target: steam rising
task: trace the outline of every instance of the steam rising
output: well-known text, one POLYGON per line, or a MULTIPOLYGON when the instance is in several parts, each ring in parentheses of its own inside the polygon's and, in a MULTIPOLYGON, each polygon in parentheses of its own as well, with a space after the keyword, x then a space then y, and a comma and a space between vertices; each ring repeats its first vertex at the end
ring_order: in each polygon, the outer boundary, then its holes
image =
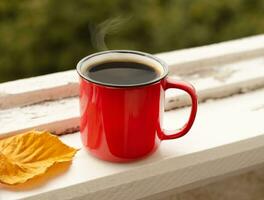
POLYGON ((113 34, 119 31, 121 26, 123 23, 128 21, 129 19, 130 18, 125 18, 118 16, 120 17, 110 18, 104 21, 97 25, 90 24, 89 27, 89 28, 91 35, 91 42, 94 48, 100 51, 107 50, 108 50, 108 48, 106 44, 105 39, 107 35, 113 34))

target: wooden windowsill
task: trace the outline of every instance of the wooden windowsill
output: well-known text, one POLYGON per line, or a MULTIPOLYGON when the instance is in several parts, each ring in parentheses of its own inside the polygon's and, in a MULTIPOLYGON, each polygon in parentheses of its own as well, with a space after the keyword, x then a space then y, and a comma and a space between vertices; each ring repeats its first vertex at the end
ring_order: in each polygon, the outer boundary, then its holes
MULTIPOLYGON (((264 163, 264 88, 263 58, 259 52, 264 50, 264 43, 261 47, 258 42, 257 47, 246 52, 236 47, 227 54, 228 61, 224 59, 224 55, 218 56, 214 54, 195 61, 204 63, 208 62, 208 66, 199 64, 194 61, 186 61, 183 68, 169 63, 172 71, 177 67, 181 71, 171 75, 183 79, 187 79, 198 87, 198 91, 200 102, 196 121, 190 132, 185 137, 175 140, 163 141, 158 150, 148 157, 136 162, 121 164, 112 163, 99 160, 91 156, 81 144, 78 132, 59 137, 66 143, 80 149, 69 168, 64 170, 64 166, 59 166, 63 172, 51 177, 44 179, 32 188, 27 185, 23 186, 7 187, 0 184, 0 199, 6 200, 11 199, 109 199, 137 199, 150 197, 174 189, 182 191, 201 184, 214 181, 221 177, 255 167, 264 163), (194 68, 195 72, 190 71, 187 63, 197 64, 194 68), (226 75, 224 79, 214 76, 231 72, 230 76, 226 75), (236 58, 246 54, 251 56, 239 59, 236 58), (237 59, 230 62, 231 54, 237 59), (210 75, 201 74, 212 70, 210 75), (222 59, 220 66, 217 62, 222 59), (194 74, 199 74, 198 79, 194 74), (185 66, 188 70, 184 71, 185 66)), ((6 102, 2 103, 8 99, 15 99, 11 94, 12 89, 17 83, 13 82, 0 84, 0 91, 7 91, 1 98, 2 109, 0 113, 1 122, 6 119, 4 128, 0 126, 0 136, 5 137, 34 127, 51 128, 58 134, 64 133, 66 128, 75 128, 78 123, 77 93, 76 80, 70 83, 68 88, 64 81, 55 86, 49 85, 43 93, 50 96, 50 102, 42 102, 46 96, 35 97, 34 102, 26 102, 26 95, 37 96, 46 85, 45 81, 52 76, 60 76, 60 73, 41 77, 44 83, 29 91, 19 91, 16 95, 21 96, 21 101, 6 102), (50 118, 49 110, 61 110, 65 108, 72 108, 68 113, 59 113, 50 118), (29 110, 37 116, 37 121, 27 119, 29 110), (14 123, 17 119, 18 125, 15 130, 9 123, 7 115, 14 123), (67 96, 61 96, 57 89, 69 91, 67 96), (23 116, 27 121, 19 121, 23 116), (45 111, 44 116, 40 115, 41 111, 45 111)), ((183 94, 169 93, 166 98, 167 111, 164 120, 166 128, 174 128, 181 125, 186 119, 190 107, 180 107, 188 105, 188 101, 183 94), (182 108, 172 109, 176 107, 182 108)), ((263 39, 263 35, 254 38, 244 39, 240 43, 236 41, 236 45, 263 39)), ((208 51, 221 47, 213 46, 203 47, 208 51)), ((172 54, 170 52, 167 60, 171 59, 172 54)), ((166 57, 163 53, 161 57, 166 61, 166 57)), ((227 48, 223 43, 221 48, 227 48)), ((19 84, 25 82, 20 79, 19 84)), ((195 50, 189 50, 192 54, 195 50)), ((72 72, 61 72, 71 74, 72 72)))

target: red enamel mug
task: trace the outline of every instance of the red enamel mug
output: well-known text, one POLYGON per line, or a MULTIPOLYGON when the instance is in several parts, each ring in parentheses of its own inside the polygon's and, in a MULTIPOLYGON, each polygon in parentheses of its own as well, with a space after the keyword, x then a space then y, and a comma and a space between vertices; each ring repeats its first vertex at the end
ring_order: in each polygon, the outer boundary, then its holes
POLYGON ((80 124, 80 129, 82 141, 84 145, 91 153, 100 159, 117 162, 125 162, 140 158, 149 154, 154 151, 159 144, 161 140, 175 139, 184 136, 190 129, 194 121, 197 110, 197 96, 194 88, 191 84, 171 79, 167 77, 168 73, 168 67, 163 61, 149 54, 137 51, 121 50, 114 50, 110 51, 106 51, 93 54, 82 59, 77 66, 77 71, 80 76, 80 111, 81 115, 80 124), (108 83, 99 82, 90 78, 85 75, 85 71, 89 66, 93 66, 98 63, 102 63, 112 62, 113 60, 140 63, 153 67, 158 68, 161 72, 160 76, 148 82, 131 85, 112 85, 108 83), (164 108, 165 89, 166 90, 172 88, 183 90, 190 95, 192 102, 191 112, 187 123, 181 129, 173 131, 164 130, 161 125, 164 108))

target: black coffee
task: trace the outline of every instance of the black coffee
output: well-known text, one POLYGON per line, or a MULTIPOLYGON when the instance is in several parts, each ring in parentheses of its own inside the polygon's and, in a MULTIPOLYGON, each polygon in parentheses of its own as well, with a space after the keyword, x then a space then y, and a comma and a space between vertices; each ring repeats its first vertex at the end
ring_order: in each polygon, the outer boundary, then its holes
POLYGON ((140 63, 128 62, 110 62, 108 63, 104 63, 88 68, 84 74, 86 76, 93 80, 103 83, 108 84, 121 85, 119 86, 125 85, 129 85, 140 84, 148 82, 153 80, 160 76, 158 71, 156 70, 152 67, 140 63))

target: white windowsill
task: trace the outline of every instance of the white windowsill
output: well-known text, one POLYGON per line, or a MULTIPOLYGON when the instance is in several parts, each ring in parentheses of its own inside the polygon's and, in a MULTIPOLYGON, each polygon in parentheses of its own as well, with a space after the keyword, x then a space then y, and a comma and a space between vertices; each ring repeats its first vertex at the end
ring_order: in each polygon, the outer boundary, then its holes
MULTIPOLYGON (((70 145, 81 148, 68 171, 57 177, 52 178, 45 184, 32 190, 26 191, 9 191, 4 189, 0 189, 1 199, 5 200, 12 199, 21 199, 25 198, 34 199, 65 199, 78 198, 86 195, 91 199, 131 199, 142 198, 157 192, 161 192, 167 189, 182 187, 191 183, 208 180, 211 177, 218 176, 245 168, 253 166, 264 162, 264 122, 263 124, 264 108, 256 107, 264 101, 264 90, 258 91, 236 96, 213 102, 200 105, 196 122, 190 133, 181 139, 168 141, 163 141, 158 150, 146 159, 137 162, 126 164, 118 164, 101 161, 89 155, 83 147, 82 147, 78 133, 62 136, 61 139, 70 145), (144 183, 149 179, 149 184, 144 183), (237 124, 235 127, 231 124, 237 124), (141 185, 145 184, 145 188, 141 185)), ((173 127, 176 122, 182 122, 181 116, 185 116, 186 108, 175 111, 171 111, 166 114, 165 122, 168 127, 173 127)))
MULTIPOLYGON (((145 159, 135 162, 123 164, 112 163, 99 160, 89 155, 81 144, 79 133, 65 135, 60 137, 65 143, 81 149, 76 155, 70 167, 53 177, 43 178, 41 184, 37 184, 34 188, 25 188, 16 185, 13 189, 0 185, 0 200, 19 199, 92 199, 109 200, 136 199, 145 198, 174 189, 179 189, 179 191, 208 182, 214 181, 221 177, 263 164, 264 158, 264 77, 261 52, 264 50, 264 46, 256 42, 258 40, 262 41, 264 37, 258 36, 241 42, 235 41, 236 45, 252 42, 258 46, 245 53, 245 49, 235 48, 236 50, 227 52, 227 58, 231 59, 230 53, 237 56, 241 52, 254 61, 234 61, 234 65, 226 67, 231 70, 238 69, 236 63, 241 65, 241 70, 236 72, 229 78, 222 82, 211 77, 196 79, 200 101, 207 100, 199 105, 198 113, 194 126, 186 136, 177 140, 163 141, 157 151, 145 159), (216 100, 208 100, 211 98, 222 98, 216 100), (240 89, 245 93, 239 94, 240 89), (232 94, 236 95, 224 98, 232 94)), ((43 83, 29 91, 18 91, 17 95, 21 97, 21 101, 17 101, 11 94, 18 83, 7 83, 0 85, 0 92, 4 90, 10 91, 4 98, 15 101, 3 103, 0 112, 0 117, 8 114, 15 119, 15 115, 9 111, 16 113, 24 109, 21 105, 39 102, 39 104, 28 106, 28 110, 36 107, 36 110, 54 109, 54 107, 47 108, 53 103, 57 107, 56 102, 64 101, 59 98, 64 97, 76 96, 77 92, 76 82, 68 85, 62 82, 55 86, 51 85, 47 86, 47 80, 54 76, 60 77, 63 73, 67 73, 70 81, 72 72, 63 72, 42 77, 43 83), (54 102, 46 104, 41 102, 45 96, 37 97, 44 88, 44 95, 48 94, 54 102), (34 101, 26 102, 27 95, 34 95, 34 101), (61 96, 58 90, 67 90, 66 96, 61 96), (54 96, 57 92, 59 96, 54 96)), ((64 130, 66 125, 73 127, 79 122, 74 109, 66 115, 55 115, 54 119, 50 121, 45 117, 41 117, 33 124, 18 126, 17 130, 13 130, 11 126, 6 126, 6 130, 0 127, 0 137, 10 134, 14 134, 32 126, 50 128, 54 129, 58 134, 64 130)), ((166 128, 174 128, 184 123, 190 108, 186 107, 166 112, 164 120, 166 128)), ((194 57, 197 61, 187 60, 184 66, 188 68, 189 64, 197 64, 197 73, 205 66, 196 63, 202 62, 211 65, 214 57, 216 64, 221 59, 221 63, 225 63, 223 50, 217 54, 209 55, 205 58, 194 57)), ((187 99, 179 98, 172 94, 167 101, 167 105, 175 106, 175 102, 169 102, 173 100, 188 106, 187 99)), ((170 63, 173 69, 180 69, 186 79, 192 80, 179 65, 175 64, 176 68, 170 63)), ((72 97, 64 106, 76 106, 76 97, 72 97)), ((215 49, 220 48, 213 45, 206 49, 215 49)), ((61 104, 59 109, 63 110, 63 104, 61 104)), ((21 113, 20 117, 28 116, 21 113)), ((165 53, 161 55, 166 60, 165 53)), ((206 47, 201 47, 204 52, 206 47)), ((20 79, 19 84, 24 83, 20 79)), ((0 100, 4 100, 3 94, 0 100)), ((170 52, 170 59, 173 58, 170 52)))

